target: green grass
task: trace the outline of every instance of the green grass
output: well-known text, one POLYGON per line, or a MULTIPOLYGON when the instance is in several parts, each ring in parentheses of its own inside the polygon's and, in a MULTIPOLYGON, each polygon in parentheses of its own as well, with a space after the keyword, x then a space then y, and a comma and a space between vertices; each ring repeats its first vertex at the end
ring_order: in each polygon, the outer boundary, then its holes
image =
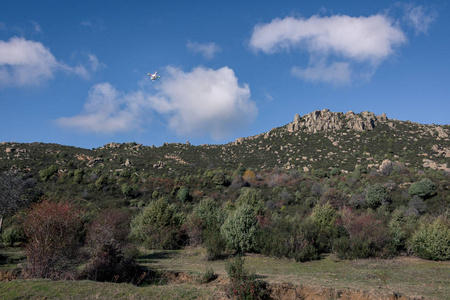
MULTIPOLYGON (((359 291, 383 299, 395 293, 409 297, 425 297, 425 299, 449 299, 450 291, 450 262, 438 262, 406 257, 401 257, 389 260, 371 259, 344 261, 337 260, 332 256, 326 256, 318 261, 300 263, 287 259, 279 259, 251 254, 245 256, 245 267, 255 273, 260 279, 270 283, 288 283, 315 288, 328 288, 344 291, 348 290, 359 291)), ((225 269, 226 260, 215 261, 211 262, 206 260, 206 251, 202 248, 188 248, 183 250, 169 251, 162 251, 143 250, 138 263, 161 273, 181 273, 187 276, 162 281, 158 284, 142 286, 86 281, 54 281, 38 279, 34 280, 16 280, 9 282, 0 282, 0 299, 191 299, 217 299, 224 296, 224 283, 227 277, 225 269), (200 284, 198 279, 203 275, 206 269, 213 271, 219 278, 207 284, 200 284)), ((2 249, 20 258, 20 251, 15 252, 11 249, 2 249)), ((5 269, 5 265, 1 265, 0 269, 5 269)), ((14 264, 6 266, 11 269, 14 264)))
POLYGON ((179 284, 173 285, 152 285, 143 287, 139 287, 129 284, 122 284, 106 283, 87 281, 56 281, 38 279, 34 280, 17 280, 9 282, 0 282, 0 299, 100 299, 195 299, 204 298, 205 295, 218 295, 211 286, 204 285, 179 284))
MULTIPOLYGON (((343 289, 361 290, 365 292, 374 292, 386 296, 393 293, 397 293, 411 297, 423 297, 437 299, 445 299, 450 293, 450 262, 441 262, 429 261, 415 258, 401 257, 389 260, 379 259, 373 259, 342 261, 335 261, 332 256, 325 256, 322 260, 303 263, 299 263, 286 259, 279 259, 256 255, 246 255, 245 260, 245 266, 256 273, 258 277, 270 283, 288 282, 297 285, 343 289)), ((196 248, 180 251, 158 251, 148 254, 149 261, 141 260, 143 264, 159 270, 181 271, 194 274, 200 274, 206 268, 212 268, 217 275, 226 276, 224 261, 209 262, 205 260, 204 249, 196 248)))

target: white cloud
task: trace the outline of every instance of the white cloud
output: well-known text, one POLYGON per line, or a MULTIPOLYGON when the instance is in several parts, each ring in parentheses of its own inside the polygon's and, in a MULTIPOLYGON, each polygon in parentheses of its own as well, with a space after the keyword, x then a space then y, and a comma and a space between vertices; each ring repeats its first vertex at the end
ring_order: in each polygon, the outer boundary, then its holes
POLYGON ((209 60, 213 58, 215 54, 221 51, 221 48, 214 43, 200 43, 196 42, 188 41, 186 47, 187 45, 188 50, 189 50, 195 53, 201 53, 204 58, 209 60))
POLYGON ((355 17, 336 15, 337 16, 325 17, 313 16, 308 19, 299 19, 288 17, 281 19, 275 19, 268 24, 259 25, 255 26, 250 42, 252 48, 269 54, 291 48, 300 47, 306 48, 311 53, 317 53, 325 55, 333 54, 358 61, 370 61, 375 63, 385 59, 394 52, 394 47, 406 43, 406 38, 402 31, 394 25, 392 20, 383 15, 375 15, 368 17, 355 17))
POLYGON ((140 107, 134 104, 141 102, 139 100, 140 98, 142 102, 142 95, 138 93, 136 94, 125 95, 119 92, 112 86, 108 83, 102 83, 94 86, 90 91, 82 113, 73 117, 65 117, 55 120, 59 125, 79 129, 83 131, 99 133, 112 133, 120 131, 128 131, 139 127, 140 107))
POLYGON ((0 87, 9 86, 15 86, 36 85, 48 79, 53 77, 53 73, 61 66, 59 64, 48 48, 44 47, 41 43, 27 40, 18 37, 14 37, 6 42, 0 40, 0 87))
MULTIPOLYGON (((309 68, 294 67, 291 71, 292 74, 305 80, 327 82, 333 84, 349 83, 352 78, 351 65, 366 65, 373 70, 366 74, 373 72, 381 62, 394 53, 396 48, 407 41, 406 36, 393 20, 384 15, 379 14, 366 17, 352 17, 344 15, 336 15, 328 17, 313 16, 307 19, 301 18, 287 17, 283 19, 277 18, 268 23, 255 26, 250 41, 250 47, 256 51, 261 51, 267 54, 273 54, 279 52, 295 50, 306 51, 310 58, 309 68), (328 65, 324 62, 329 61, 328 65)), ((361 73, 356 77, 362 77, 361 73)))
POLYGON ((426 34, 428 32, 430 25, 437 17, 437 11, 431 11, 427 9, 420 5, 416 6, 412 4, 399 3, 398 5, 402 7, 404 11, 403 21, 405 21, 407 25, 414 29, 416 34, 424 33, 426 34))
POLYGON ((88 53, 88 65, 82 64, 72 67, 56 60, 50 50, 41 43, 29 40, 19 37, 14 37, 7 41, 0 40, 0 87, 39 85, 43 82, 53 77, 56 71, 63 70, 67 72, 76 74, 84 78, 89 78, 92 72, 95 72, 99 67, 103 66, 94 55, 88 53))
POLYGON ((169 114, 169 127, 182 136, 202 135, 207 134, 216 139, 224 138, 234 131, 243 127, 253 121, 257 114, 256 104, 250 98, 250 88, 246 84, 240 86, 233 70, 227 67, 216 70, 198 67, 188 73, 176 68, 168 67, 169 77, 162 80, 157 101, 152 102, 155 111, 169 114))
POLYGON ((319 63, 307 68, 293 67, 291 71, 292 75, 298 77, 307 81, 318 82, 322 82, 329 83, 335 85, 339 85, 346 84, 350 83, 351 79, 351 71, 349 67, 349 63, 343 62, 336 62, 327 67, 324 63, 319 63))
POLYGON ((112 133, 120 131, 128 131, 138 128, 149 120, 148 116, 157 113, 164 118, 168 118, 168 127, 179 135, 184 137, 203 136, 208 135, 215 139, 221 139, 238 129, 244 127, 254 120, 257 114, 257 108, 255 104, 250 98, 250 90, 247 84, 240 86, 232 68, 225 67, 216 70, 199 67, 189 72, 185 72, 177 68, 168 67, 166 75, 156 82, 149 82, 157 92, 150 93, 142 90, 128 94, 119 92, 107 83, 94 86, 90 92, 82 113, 76 116, 68 118, 61 118, 57 120, 60 125, 98 133, 112 133))

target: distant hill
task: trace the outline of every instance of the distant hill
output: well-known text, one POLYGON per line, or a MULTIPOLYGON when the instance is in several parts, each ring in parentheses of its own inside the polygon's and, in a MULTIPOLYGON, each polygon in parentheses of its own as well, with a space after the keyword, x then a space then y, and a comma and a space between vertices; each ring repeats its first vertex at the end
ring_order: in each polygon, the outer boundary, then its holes
POLYGON ((354 170, 356 165, 371 169, 379 169, 385 159, 400 162, 407 166, 418 170, 432 168, 450 172, 450 125, 425 125, 412 122, 389 119, 385 114, 378 116, 370 112, 355 113, 351 112, 343 113, 325 110, 312 112, 303 116, 295 115, 294 121, 266 132, 251 137, 239 138, 229 144, 196 146, 188 144, 166 143, 160 147, 146 146, 134 143, 110 143, 95 149, 86 149, 55 144, 2 142, 0 146, 0 170, 4 171, 13 168, 34 173, 52 164, 63 170, 73 168, 100 168, 112 172, 130 168, 153 176, 190 174, 211 168, 229 170, 235 170, 239 165, 258 171, 280 168, 288 170, 296 169, 306 172, 317 169, 328 170, 337 169, 344 173, 354 170))

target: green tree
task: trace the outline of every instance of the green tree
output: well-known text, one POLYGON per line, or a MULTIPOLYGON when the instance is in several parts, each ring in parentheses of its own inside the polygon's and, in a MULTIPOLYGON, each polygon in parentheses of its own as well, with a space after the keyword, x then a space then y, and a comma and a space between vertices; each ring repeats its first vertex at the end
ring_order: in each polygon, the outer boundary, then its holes
POLYGON ((425 198, 434 194, 435 190, 435 185, 430 179, 426 178, 418 182, 412 184, 409 189, 409 192, 412 196, 416 195, 420 197, 425 198))
POLYGON ((423 223, 419 229, 417 230, 412 239, 412 247, 414 252, 420 257, 425 259, 434 260, 450 260, 450 226, 449 221, 439 216, 432 224, 423 223))
POLYGON ((42 181, 46 181, 54 174, 58 172, 58 167, 54 165, 52 165, 47 168, 39 171, 39 176, 42 181))
POLYGON ((263 214, 265 209, 265 206, 263 200, 262 192, 260 189, 250 188, 241 188, 241 193, 237 200, 237 205, 240 206, 246 204, 253 208, 256 214, 263 214))
POLYGON ((178 190, 177 197, 182 203, 188 202, 190 199, 189 189, 185 187, 183 187, 178 190))
POLYGON ((235 211, 230 214, 221 227, 221 232, 224 237, 230 246, 237 251, 242 253, 251 249, 255 242, 256 237, 258 230, 258 222, 256 216, 255 209, 248 204, 241 204, 235 211))
POLYGON ((377 208, 379 206, 387 200, 388 196, 386 189, 383 185, 379 184, 375 184, 368 187, 366 192, 366 196, 365 198, 368 205, 373 208, 377 208))
POLYGON ((163 198, 151 202, 148 206, 144 208, 142 212, 133 219, 131 223, 131 236, 142 242, 150 248, 154 249, 158 248, 169 249, 177 248, 179 241, 180 227, 184 220, 183 214, 179 212, 175 205, 169 203, 167 199, 163 198))

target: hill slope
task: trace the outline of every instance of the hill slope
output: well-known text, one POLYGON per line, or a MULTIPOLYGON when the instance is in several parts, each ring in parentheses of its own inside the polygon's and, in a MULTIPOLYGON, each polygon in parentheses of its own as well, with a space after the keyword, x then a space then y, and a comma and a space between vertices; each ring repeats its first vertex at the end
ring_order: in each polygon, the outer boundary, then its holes
POLYGON ((13 168, 30 171, 34 173, 52 164, 61 169, 80 168, 97 168, 106 169, 112 172, 130 168, 156 176, 164 174, 182 175, 212 168, 218 168, 226 170, 234 170, 239 165, 255 170, 270 170, 275 168, 298 169, 306 172, 316 169, 330 170, 336 168, 344 172, 351 171, 358 165, 369 169, 374 168, 378 169, 386 159, 402 162, 408 167, 421 170, 429 168, 450 171, 450 125, 425 125, 411 122, 388 119, 386 115, 376 116, 371 112, 353 113, 337 113, 326 110, 315 111, 301 117, 296 115, 293 122, 252 137, 240 138, 234 142, 222 145, 165 144, 161 147, 145 146, 134 143, 118 144, 114 142, 92 150, 54 144, 33 143, 29 144, 4 142, 0 146, 0 170, 4 171, 13 168))

